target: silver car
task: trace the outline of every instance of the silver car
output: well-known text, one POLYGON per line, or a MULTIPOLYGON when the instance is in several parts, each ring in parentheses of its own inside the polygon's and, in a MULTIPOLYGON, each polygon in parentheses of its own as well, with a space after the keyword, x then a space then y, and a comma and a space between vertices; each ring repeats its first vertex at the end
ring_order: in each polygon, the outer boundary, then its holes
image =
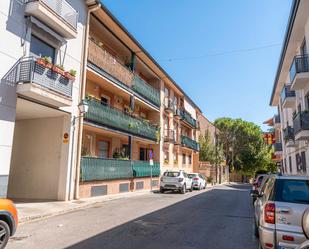
POLYGON ((266 249, 288 249, 295 248, 308 239, 309 235, 308 227, 309 193, 309 176, 293 176, 271 175, 262 187, 259 193, 253 193, 257 199, 254 204, 255 208, 255 216, 256 234, 259 238, 259 248, 266 249))

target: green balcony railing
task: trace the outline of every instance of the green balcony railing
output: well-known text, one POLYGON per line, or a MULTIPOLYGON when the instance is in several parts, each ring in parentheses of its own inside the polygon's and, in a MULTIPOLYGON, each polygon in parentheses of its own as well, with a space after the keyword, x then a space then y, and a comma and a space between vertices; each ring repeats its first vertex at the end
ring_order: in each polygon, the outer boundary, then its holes
MULTIPOLYGON (((132 164, 133 172, 133 176, 136 177, 150 177, 151 175, 151 167, 149 163, 149 161, 133 161, 132 164)), ((159 176, 160 174, 160 163, 156 162, 155 161, 152 167, 152 176, 159 176)))
POLYGON ((132 88, 134 91, 138 93, 151 102, 158 107, 160 106, 160 94, 158 90, 154 88, 137 75, 134 75, 132 84, 132 88))
MULTIPOLYGON (((81 162, 81 181, 91 181, 106 180, 123 179, 127 179, 143 177, 151 177, 151 170, 150 165, 148 161, 136 161, 115 159, 111 159, 90 157, 82 157, 81 162)), ((152 176, 156 177, 160 175, 160 164, 155 161, 152 167, 152 176)))
POLYGON ((186 147, 190 148, 194 150, 199 151, 199 143, 198 143, 190 138, 186 136, 183 136, 182 134, 181 139, 181 144, 186 147))
POLYGON ((85 115, 85 120, 88 121, 93 122, 97 124, 106 126, 110 128, 125 132, 134 135, 152 140, 157 142, 157 137, 158 129, 146 121, 131 116, 119 110, 100 103, 100 102, 94 99, 87 98, 87 102, 89 106, 88 112, 85 115))
POLYGON ((107 159, 88 157, 82 157, 81 162, 81 181, 88 181, 103 180, 124 179, 133 177, 133 173, 131 164, 132 163, 128 160, 107 159))
POLYGON ((195 128, 197 127, 197 124, 195 119, 193 118, 192 118, 191 114, 190 114, 186 111, 185 110, 181 110, 180 113, 181 119, 189 124, 195 128))

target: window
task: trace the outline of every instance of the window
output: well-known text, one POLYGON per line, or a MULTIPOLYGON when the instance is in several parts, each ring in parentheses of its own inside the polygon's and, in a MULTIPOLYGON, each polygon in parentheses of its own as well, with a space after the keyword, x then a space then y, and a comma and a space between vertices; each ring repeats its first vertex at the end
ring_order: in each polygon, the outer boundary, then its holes
POLYGON ((186 155, 184 153, 182 156, 182 163, 185 164, 186 164, 186 155))
POLYGON ((171 172, 166 172, 162 175, 169 177, 177 177, 181 174, 178 172, 173 172, 169 171, 171 172))
POLYGON ((103 158, 108 158, 109 144, 107 141, 99 141, 98 144, 98 157, 103 158))
POLYGON ((55 48, 46 43, 42 40, 33 35, 31 36, 30 49, 30 55, 37 57, 42 57, 44 56, 49 57, 52 59, 52 63, 55 63, 55 48))
POLYGON ((306 173, 306 155, 304 150, 302 153, 301 151, 301 169, 302 173, 306 173))
POLYGON ((296 166, 298 173, 301 169, 301 157, 299 153, 297 153, 296 156, 295 160, 296 158, 296 166))
POLYGON ((102 105, 106 105, 106 106, 110 105, 110 98, 106 96, 102 95, 101 96, 101 103, 102 105))
POLYGON ((144 148, 140 148, 140 160, 142 161, 146 161, 147 160, 146 149, 144 148))
POLYGON ((191 166, 192 162, 192 156, 190 154, 188 157, 188 162, 191 166))
POLYGON ((283 202, 287 202, 305 204, 309 204, 309 181, 307 180, 302 180, 282 179, 278 179, 276 184, 276 188, 275 201, 283 202))

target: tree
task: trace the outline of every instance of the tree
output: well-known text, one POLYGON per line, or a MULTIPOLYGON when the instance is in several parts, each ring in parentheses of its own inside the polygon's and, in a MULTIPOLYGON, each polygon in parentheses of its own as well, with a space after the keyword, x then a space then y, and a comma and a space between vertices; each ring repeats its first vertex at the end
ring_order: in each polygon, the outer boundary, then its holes
POLYGON ((219 131, 218 134, 218 143, 222 146, 225 158, 227 163, 230 167, 230 169, 234 169, 238 171, 241 171, 244 175, 253 176, 257 170, 265 169, 270 170, 273 166, 271 159, 271 154, 269 150, 268 146, 266 146, 263 140, 263 133, 260 127, 251 122, 248 122, 241 119, 223 118, 219 118, 214 122, 219 131))
POLYGON ((204 135, 202 134, 200 135, 199 140, 200 147, 199 156, 199 160, 202 161, 208 162, 213 165, 220 165, 224 159, 224 155, 223 153, 222 146, 219 144, 214 144, 211 140, 210 131, 206 130, 204 135))

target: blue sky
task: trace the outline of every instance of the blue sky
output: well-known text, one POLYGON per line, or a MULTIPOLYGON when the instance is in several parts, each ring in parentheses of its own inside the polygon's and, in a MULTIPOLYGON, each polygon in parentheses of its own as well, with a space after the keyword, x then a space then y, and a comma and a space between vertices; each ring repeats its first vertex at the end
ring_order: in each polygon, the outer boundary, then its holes
POLYGON ((224 116, 236 118, 242 118, 260 125, 276 112, 276 108, 269 107, 269 100, 279 58, 292 0, 261 0, 257 1, 237 0, 109 0, 102 1, 130 32, 197 104, 211 121, 224 116))

